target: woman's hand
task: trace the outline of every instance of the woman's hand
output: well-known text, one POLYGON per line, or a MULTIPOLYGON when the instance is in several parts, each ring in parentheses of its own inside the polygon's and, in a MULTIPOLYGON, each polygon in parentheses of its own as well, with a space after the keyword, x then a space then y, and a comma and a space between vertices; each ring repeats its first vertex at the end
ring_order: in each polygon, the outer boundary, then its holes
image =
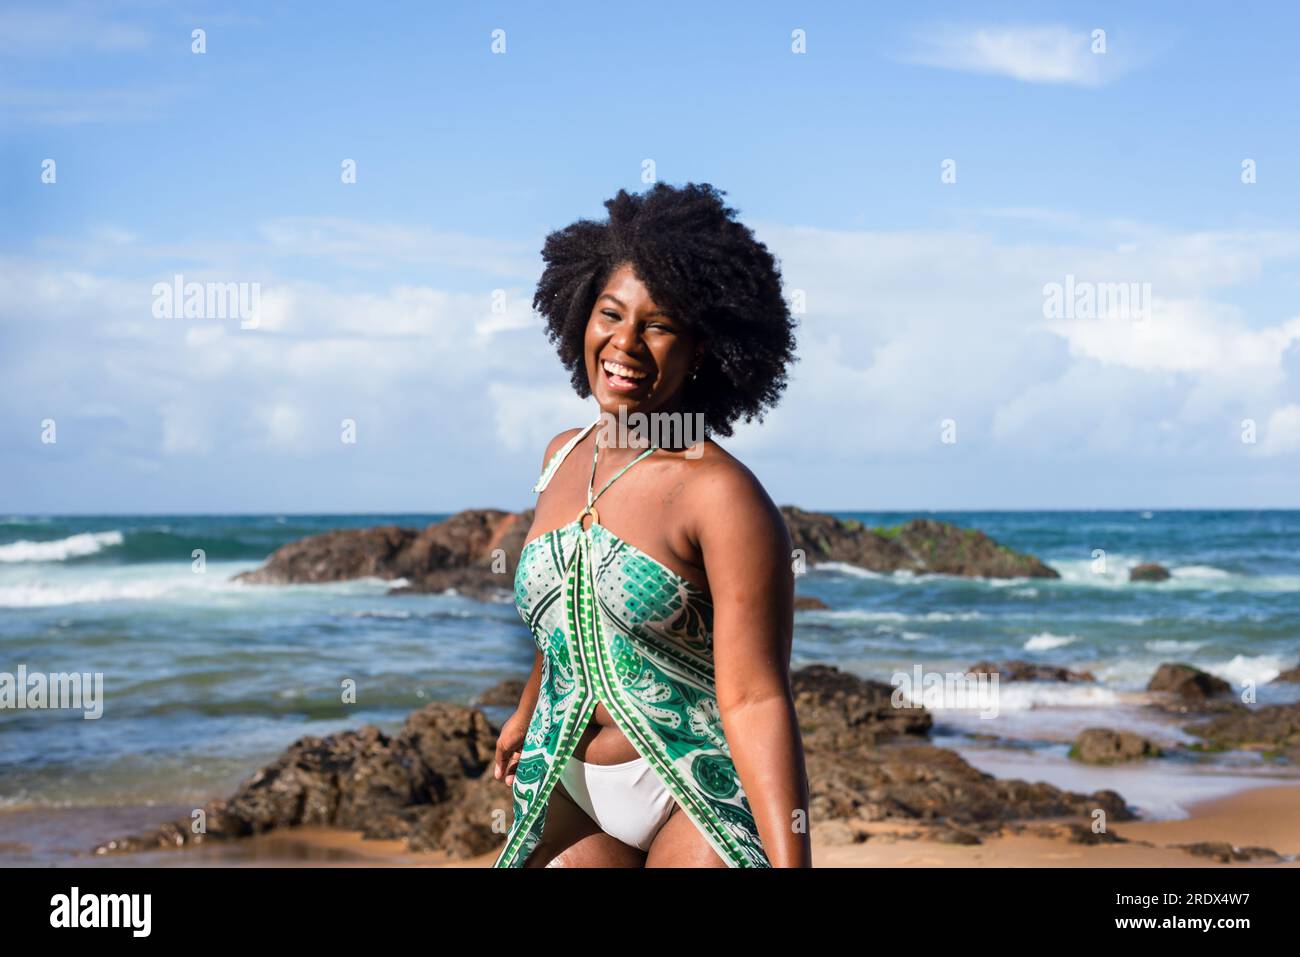
POLYGON ((499 780, 504 777, 505 783, 512 786, 517 765, 520 759, 531 715, 517 710, 503 725, 497 741, 494 766, 494 777, 499 780))

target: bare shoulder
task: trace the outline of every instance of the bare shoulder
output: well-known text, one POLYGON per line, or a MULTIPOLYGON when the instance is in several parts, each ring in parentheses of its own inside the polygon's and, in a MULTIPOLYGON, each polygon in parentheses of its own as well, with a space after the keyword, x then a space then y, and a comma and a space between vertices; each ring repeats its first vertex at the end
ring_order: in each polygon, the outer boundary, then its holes
POLYGON ((759 480, 743 462, 712 441, 704 442, 704 453, 691 462, 687 482, 698 531, 704 532, 711 526, 725 525, 748 540, 761 539, 787 544, 789 539, 784 518, 759 480))
POLYGON ((558 434, 549 442, 542 460, 542 470, 544 471, 554 457, 563 447, 572 438, 582 431, 581 427, 576 427, 563 431, 558 434))

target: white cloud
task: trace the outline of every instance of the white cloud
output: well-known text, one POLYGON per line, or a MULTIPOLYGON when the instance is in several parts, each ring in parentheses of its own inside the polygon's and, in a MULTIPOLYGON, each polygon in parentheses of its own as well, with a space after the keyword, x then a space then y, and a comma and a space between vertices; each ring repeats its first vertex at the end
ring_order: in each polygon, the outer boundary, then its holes
POLYGON ((310 445, 306 440, 304 433, 304 420, 303 409, 298 405, 282 400, 258 410, 258 416, 265 430, 264 440, 267 446, 285 452, 302 451, 310 445))
MULTIPOLYGON (((727 446, 795 492, 783 498, 803 504, 856 506, 879 501, 871 472, 911 468, 907 486, 895 485, 895 501, 932 503, 971 481, 962 463, 984 455, 989 471, 973 494, 993 505, 1004 487, 1041 471, 1053 504, 1077 503, 1092 474, 1150 465, 1195 473, 1203 463, 1241 449, 1239 426, 1246 417, 1260 422, 1260 443, 1213 473, 1232 491, 1300 448, 1300 321, 1262 305, 1254 284, 1300 257, 1300 237, 1289 233, 1236 231, 1179 234, 1141 226, 1086 223, 1065 243, 1002 241, 985 231, 853 232, 756 224, 756 232, 780 257, 787 288, 808 295, 788 394, 761 426, 740 425, 727 446), (1146 324, 1103 319, 1056 323, 1043 319, 1043 285, 1069 274, 1098 281, 1150 281, 1157 292, 1146 324), (958 447, 941 445, 939 422, 957 420, 958 447)), ((345 508, 352 484, 377 496, 430 484, 437 505, 524 504, 546 443, 560 430, 589 423, 595 407, 575 396, 529 305, 527 284, 508 287, 504 314, 493 312, 491 290, 467 294, 425 285, 395 284, 355 290, 354 283, 278 278, 263 285, 259 329, 241 329, 238 320, 154 320, 149 307, 155 259, 144 253, 148 268, 131 280, 102 274, 64 256, 58 264, 0 256, 0 396, 15 423, 74 416, 110 396, 115 407, 111 435, 100 424, 80 437, 142 473, 155 462, 192 488, 238 472, 251 506, 271 507, 266 490, 309 487, 345 508), (342 418, 357 420, 358 444, 343 449, 338 434, 342 418)))
POLYGON ((921 34, 916 45, 902 57, 909 62, 958 71, 1007 76, 1024 82, 1097 86, 1118 76, 1123 69, 1115 51, 1093 53, 1091 31, 1060 25, 1009 26, 966 28, 951 26, 932 29, 921 34))
POLYGON ((1005 243, 977 230, 871 233, 765 226, 756 231, 780 255, 788 289, 804 289, 809 307, 799 330, 799 356, 786 400, 763 428, 741 431, 739 448, 757 453, 779 449, 806 461, 891 461, 900 457, 941 460, 939 419, 956 419, 959 444, 1044 459, 1088 451, 1172 460, 1211 453, 1235 436, 1235 424, 1254 409, 1274 407, 1300 388, 1284 357, 1300 348, 1300 319, 1263 322, 1228 297, 1300 254, 1300 235, 1275 231, 1231 231, 1179 234, 1133 224, 1087 224, 1087 243, 1005 243), (1050 321, 1043 317, 1044 285, 1070 275, 1101 282, 1151 282, 1153 313, 1146 319, 1050 321))
POLYGON ((1300 404, 1291 403, 1273 410, 1263 430, 1262 442, 1259 447, 1260 453, 1266 456, 1276 456, 1292 454, 1300 451, 1300 404))
POLYGON ((581 400, 572 389, 563 385, 531 386, 492 382, 487 389, 492 408, 496 437, 508 449, 536 455, 539 461, 550 441, 563 429, 587 424, 596 418, 597 407, 592 399, 581 400))
POLYGON ((172 403, 160 410, 162 422, 161 450, 165 456, 196 454, 205 455, 213 451, 212 432, 206 417, 199 415, 193 406, 185 403, 172 403))
POLYGON ((1166 300, 1154 297, 1149 319, 1117 318, 1057 320, 1046 322, 1047 328, 1068 340, 1073 355, 1088 357, 1104 363, 1148 371, 1202 372, 1254 385, 1276 383, 1282 375, 1282 358, 1291 341, 1300 340, 1300 317, 1258 329, 1248 328, 1238 308, 1220 304, 1193 300, 1166 300))

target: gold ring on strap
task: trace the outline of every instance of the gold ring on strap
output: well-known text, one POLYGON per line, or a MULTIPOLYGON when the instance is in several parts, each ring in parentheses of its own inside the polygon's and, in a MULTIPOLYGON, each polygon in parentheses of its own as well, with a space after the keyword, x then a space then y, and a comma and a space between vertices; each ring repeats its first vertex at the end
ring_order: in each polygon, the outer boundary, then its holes
POLYGON ((597 509, 593 506, 586 506, 579 515, 578 520, 584 531, 589 530, 589 526, 585 525, 583 521, 587 515, 591 516, 593 525, 599 523, 600 519, 597 509))

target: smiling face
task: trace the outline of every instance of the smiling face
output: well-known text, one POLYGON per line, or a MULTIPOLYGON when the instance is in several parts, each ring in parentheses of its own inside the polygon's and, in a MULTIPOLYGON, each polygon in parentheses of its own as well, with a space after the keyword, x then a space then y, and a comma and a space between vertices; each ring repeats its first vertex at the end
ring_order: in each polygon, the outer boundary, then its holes
POLYGON ((698 343, 682 321, 660 309, 629 263, 615 269, 597 296, 586 329, 584 349, 589 386, 602 411, 617 416, 623 407, 627 414, 677 411, 697 357, 698 343))

